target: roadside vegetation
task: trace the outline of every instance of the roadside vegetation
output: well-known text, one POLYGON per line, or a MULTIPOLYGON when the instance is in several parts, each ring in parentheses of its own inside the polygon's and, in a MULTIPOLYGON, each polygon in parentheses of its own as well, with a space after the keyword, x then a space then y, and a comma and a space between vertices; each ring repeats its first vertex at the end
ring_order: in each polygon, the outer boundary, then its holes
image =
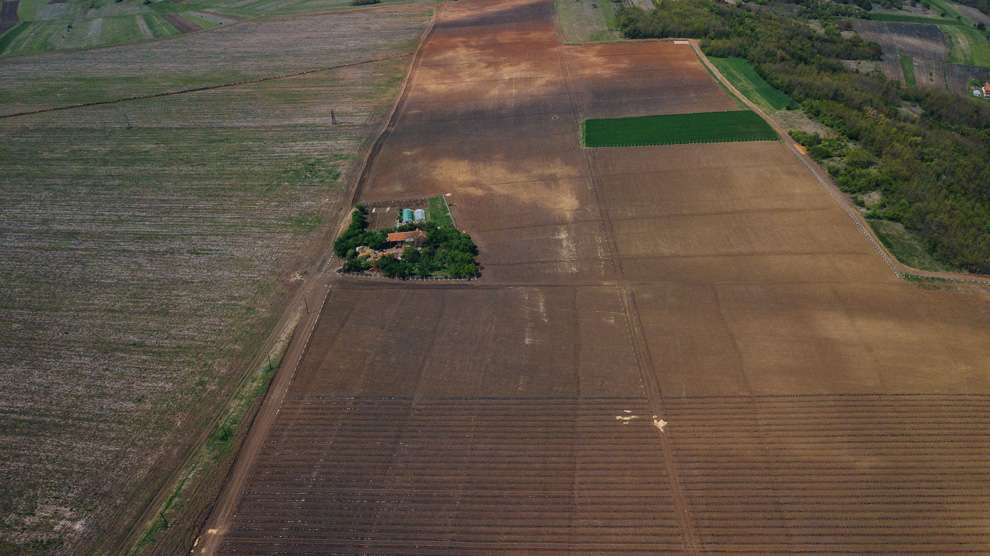
MULTIPOLYGON (((0 201, 3 236, 0 276, 0 427, 0 554, 60 556, 122 552, 122 540, 156 493, 173 486, 165 484, 211 424, 225 423, 205 447, 209 454, 236 443, 253 406, 246 401, 264 386, 239 392, 253 360, 272 331, 302 275, 320 261, 350 182, 366 148, 383 122, 409 64, 408 57, 208 92, 187 94, 4 119, 0 129, 0 201), (220 421, 228 401, 238 408, 220 421)), ((4 59, 0 95, 5 112, 121 93, 143 94, 192 83, 286 73, 412 51, 432 12, 426 7, 375 14, 363 12, 274 20, 224 29, 231 49, 204 32, 162 43, 4 59)), ((203 513, 217 494, 232 457, 207 457, 164 508, 169 535, 151 535, 143 553, 182 554, 203 513)))
POLYGON ((928 271, 956 271, 953 267, 940 263, 933 259, 917 236, 906 230, 901 223, 869 218, 867 220, 873 230, 882 243, 898 261, 912 268, 928 271))
POLYGON ((952 93, 901 86, 876 75, 861 74, 845 68, 841 60, 880 60, 880 45, 864 42, 857 36, 844 38, 835 24, 836 19, 861 16, 869 6, 841 3, 820 4, 809 0, 799 2, 810 18, 816 20, 824 32, 819 32, 804 20, 763 13, 745 4, 733 6, 706 0, 660 0, 656 13, 627 7, 619 12, 620 25, 629 38, 697 37, 704 52, 710 56, 745 58, 768 83, 800 103, 805 113, 829 129, 829 136, 817 139, 831 152, 824 165, 845 190, 869 190, 880 198, 870 211, 871 218, 901 223, 919 237, 935 261, 971 272, 990 273, 990 147, 990 104, 964 99, 952 93), (858 145, 851 161, 839 153, 850 145, 858 145), (920 117, 901 109, 904 105, 916 107, 920 117))
POLYGON ((710 60, 724 77, 739 91, 751 101, 768 113, 789 108, 795 105, 790 97, 774 88, 768 83, 756 72, 748 61, 742 58, 729 58, 709 57, 710 60))
POLYGON ((698 143, 775 140, 780 138, 770 125, 754 112, 747 110, 737 111, 679 114, 609 119, 593 119, 582 122, 582 144, 587 147, 618 147, 698 143))
POLYGON ((461 232, 450 226, 430 221, 400 225, 394 228, 379 230, 368 230, 367 209, 361 205, 357 205, 347 230, 338 237, 334 244, 334 253, 345 260, 342 271, 358 273, 368 271, 378 272, 387 277, 405 279, 412 277, 429 278, 448 278, 461 279, 474 277, 478 271, 476 260, 478 251, 469 234, 461 232), (402 248, 389 250, 388 234, 395 232, 409 232, 422 229, 426 235, 425 240, 402 248), (377 260, 370 260, 357 251, 360 246, 385 253, 376 253, 377 260))

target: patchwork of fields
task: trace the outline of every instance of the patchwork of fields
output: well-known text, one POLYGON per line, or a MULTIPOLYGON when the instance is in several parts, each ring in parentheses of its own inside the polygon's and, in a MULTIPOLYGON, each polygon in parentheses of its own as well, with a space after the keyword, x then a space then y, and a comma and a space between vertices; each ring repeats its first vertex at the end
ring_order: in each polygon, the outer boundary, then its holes
POLYGON ((977 21, 986 24, 990 18, 977 10, 949 2, 933 2, 936 9, 943 10, 947 17, 941 17, 937 12, 925 11, 920 15, 909 13, 875 13, 870 15, 871 21, 853 21, 853 28, 866 40, 878 42, 883 48, 882 72, 890 79, 926 88, 942 89, 969 95, 969 81, 974 79, 984 82, 990 78, 990 43, 984 31, 975 28, 977 21))
POLYGON ((562 46, 552 25, 553 7, 549 0, 464 0, 444 6, 433 32, 421 49, 399 109, 357 192, 360 201, 372 202, 447 194, 457 222, 481 248, 482 280, 454 285, 337 279, 298 368, 270 429, 252 431, 264 441, 256 458, 238 462, 247 479, 220 506, 193 550, 198 554, 694 554, 977 553, 990 542, 990 478, 983 464, 990 452, 978 422, 990 408, 990 353, 985 334, 990 308, 987 296, 921 290, 899 279, 839 204, 781 141, 597 149, 580 147, 581 120, 727 111, 737 108, 687 45, 655 42, 562 46))
MULTIPOLYGON (((208 91, 0 120, 0 254, 0 476, 0 553, 81 554, 95 546, 99 552, 121 536, 228 394, 276 320, 298 277, 322 256, 330 226, 338 216, 345 187, 392 103, 411 57, 208 91), (340 124, 331 125, 331 109, 340 124)), ((244 24, 162 43, 4 60, 0 92, 1 113, 291 73, 412 51, 432 12, 422 7, 372 15, 353 13, 244 24)), ((177 535, 193 523, 181 523, 171 533, 177 535)), ((209 500, 181 501, 192 508, 209 500)))
MULTIPOLYGON (((0 35, 17 25, 17 20, 11 20, 6 13, 9 6, 19 17, 20 25, 8 35, 0 37, 0 55, 9 56, 64 50, 82 49, 148 41, 236 24, 243 20, 279 15, 316 14, 353 8, 351 0, 286 0, 275 2, 268 0, 190 0, 186 1, 152 0, 145 2, 124 0, 3 0, 4 10, 0 16, 0 35)), ((383 0, 379 5, 403 5, 415 3, 421 0, 383 0)))

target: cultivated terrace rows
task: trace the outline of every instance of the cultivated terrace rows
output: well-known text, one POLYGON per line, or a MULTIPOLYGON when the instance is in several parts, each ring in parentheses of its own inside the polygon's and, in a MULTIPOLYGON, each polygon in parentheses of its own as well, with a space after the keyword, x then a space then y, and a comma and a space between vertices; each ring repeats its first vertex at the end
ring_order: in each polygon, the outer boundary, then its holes
POLYGON ((358 190, 358 201, 371 202, 447 194, 458 223, 481 248, 482 279, 468 283, 409 283, 340 278, 333 284, 323 313, 269 430, 260 454, 244 463, 250 470, 230 521, 211 521, 193 552, 211 554, 838 554, 978 554, 990 543, 990 444, 980 422, 990 408, 990 299, 976 295, 922 290, 898 277, 846 212, 785 144, 775 141, 582 150, 578 125, 583 119, 738 109, 686 44, 651 42, 587 46, 561 46, 550 0, 463 0, 446 5, 418 56, 398 111, 358 190))
MULTIPOLYGON (((281 313, 281 305, 298 282, 294 273, 320 260, 331 224, 341 209, 344 191, 393 103, 411 58, 406 58, 216 90, 0 120, 0 420, 0 553, 78 554, 118 541, 222 404, 281 313)), ((0 113, 169 90, 192 84, 214 84, 338 65, 383 56, 409 54, 433 13, 429 8, 415 8, 374 15, 349 14, 251 23, 156 44, 4 60, 0 113)))

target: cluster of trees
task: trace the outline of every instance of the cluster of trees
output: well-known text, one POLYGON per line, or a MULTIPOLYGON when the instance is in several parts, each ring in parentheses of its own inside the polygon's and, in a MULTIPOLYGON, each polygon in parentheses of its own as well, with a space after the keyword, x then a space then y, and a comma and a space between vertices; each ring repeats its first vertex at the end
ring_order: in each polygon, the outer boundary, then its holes
POLYGON ((439 226, 430 222, 405 224, 389 230, 368 231, 367 209, 359 204, 352 215, 352 220, 348 228, 334 243, 334 252, 344 260, 343 272, 361 272, 376 268, 385 276, 394 278, 431 277, 469 278, 478 274, 476 259, 478 249, 469 235, 448 226, 439 226), (401 258, 387 255, 374 262, 358 258, 357 247, 366 246, 378 250, 387 248, 387 233, 412 231, 420 229, 426 232, 426 237, 420 246, 409 246, 403 250, 401 258))
POLYGON ((336 239, 333 247, 336 255, 342 258, 351 259, 357 256, 356 249, 359 246, 367 246, 373 249, 384 249, 387 244, 387 233, 383 231, 368 231, 367 209, 359 203, 352 214, 352 219, 347 230, 336 239))
POLYGON ((647 12, 637 8, 623 8, 617 20, 629 38, 698 37, 704 52, 713 56, 746 58, 764 79, 799 102, 806 113, 832 129, 833 137, 808 146, 812 155, 821 160, 834 159, 826 166, 843 188, 851 192, 882 191, 882 200, 872 216, 899 221, 922 236, 933 257, 972 272, 990 273, 990 105, 947 92, 906 88, 881 76, 856 73, 845 68, 840 60, 878 60, 882 51, 877 44, 864 42, 858 37, 844 38, 828 16, 821 21, 824 32, 819 32, 802 20, 759 12, 744 5, 732 6, 708 0, 660 0, 658 10, 647 12), (919 117, 904 108, 913 106, 922 112, 919 117), (862 147, 854 151, 847 148, 851 140, 862 147))

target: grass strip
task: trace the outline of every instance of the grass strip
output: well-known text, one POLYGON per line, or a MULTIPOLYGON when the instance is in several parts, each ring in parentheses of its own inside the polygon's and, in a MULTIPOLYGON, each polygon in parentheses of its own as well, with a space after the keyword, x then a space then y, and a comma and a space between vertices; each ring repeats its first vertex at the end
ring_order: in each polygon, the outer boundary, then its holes
POLYGON ((965 26, 965 24, 959 21, 942 18, 933 18, 920 16, 916 16, 896 14, 870 14, 868 19, 873 21, 903 23, 913 23, 939 25, 965 26))
MULTIPOLYGON (((212 467, 239 447, 238 443, 231 442, 241 426, 250 424, 250 410, 264 395, 284 354, 301 315, 297 314, 292 322, 282 330, 267 354, 267 358, 253 370, 234 397, 219 423, 188 464, 179 480, 169 488, 167 497, 158 509, 158 513, 148 522, 144 524, 141 537, 125 551, 125 556, 133 556, 142 552, 145 547, 155 541, 164 530, 168 529, 173 512, 180 510, 184 499, 194 493, 196 484, 208 475, 212 467)), ((246 428, 239 431, 246 435, 246 428)))
POLYGON ((442 196, 437 196, 428 198, 427 221, 431 222, 439 226, 446 226, 453 227, 454 223, 447 204, 442 196))
POLYGON ((905 79, 905 83, 909 86, 916 86, 916 77, 912 57, 905 55, 901 55, 899 61, 905 79))
POLYGON ((712 112, 609 119, 593 119, 582 122, 582 144, 587 147, 613 147, 749 141, 778 140, 779 136, 772 127, 753 111, 712 112))
POLYGON ((942 264, 933 258, 920 239, 908 231, 900 224, 880 219, 866 219, 873 230, 882 243, 898 261, 912 268, 920 270, 941 272, 957 270, 951 266, 942 264))
POLYGON ((750 100, 765 110, 779 110, 784 109, 793 104, 792 99, 787 95, 774 88, 761 77, 747 60, 742 58, 727 58, 709 57, 710 61, 714 64, 722 75, 731 82, 734 87, 750 100))
POLYGON ((2 54, 7 47, 25 30, 30 26, 31 22, 27 21, 19 23, 19 24, 0 37, 0 54, 2 54))

